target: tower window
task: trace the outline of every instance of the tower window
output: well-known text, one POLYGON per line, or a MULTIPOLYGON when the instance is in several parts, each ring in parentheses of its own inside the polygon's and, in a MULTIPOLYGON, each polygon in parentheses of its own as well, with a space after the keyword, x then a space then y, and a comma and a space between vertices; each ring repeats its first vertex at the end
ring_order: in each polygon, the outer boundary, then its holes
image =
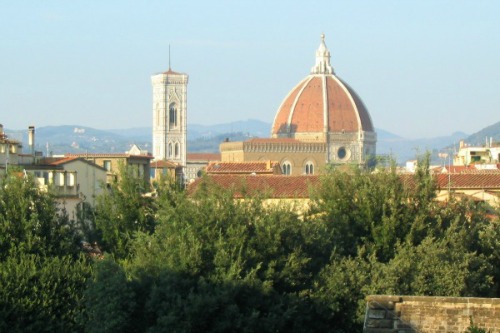
POLYGON ((169 109, 169 124, 170 128, 176 128, 178 124, 178 112, 175 103, 171 103, 169 109))
POLYGON ((168 157, 172 157, 172 143, 168 143, 168 157))
POLYGON ((180 143, 175 143, 175 157, 178 158, 179 158, 180 153, 179 144, 180 143))

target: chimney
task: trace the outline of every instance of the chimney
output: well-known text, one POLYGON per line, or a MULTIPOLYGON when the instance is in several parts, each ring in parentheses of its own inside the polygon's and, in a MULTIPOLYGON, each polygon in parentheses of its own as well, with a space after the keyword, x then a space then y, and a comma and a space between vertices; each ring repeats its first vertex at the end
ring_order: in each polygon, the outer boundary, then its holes
POLYGON ((33 164, 35 161, 35 127, 33 126, 29 126, 28 138, 28 142, 30 150, 30 155, 31 153, 33 164))

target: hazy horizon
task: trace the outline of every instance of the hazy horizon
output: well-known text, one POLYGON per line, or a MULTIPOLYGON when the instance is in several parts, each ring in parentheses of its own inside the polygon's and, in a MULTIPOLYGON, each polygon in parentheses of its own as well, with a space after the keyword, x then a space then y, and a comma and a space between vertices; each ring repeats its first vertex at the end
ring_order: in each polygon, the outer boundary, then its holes
POLYGON ((188 123, 211 125, 249 119, 272 122, 280 103, 294 86, 310 72, 322 32, 326 34, 326 43, 332 55, 331 62, 337 75, 353 87, 368 108, 375 127, 408 138, 440 137, 455 132, 474 133, 498 121, 500 38, 499 1, 429 1, 407 2, 382 0, 377 2, 311 1, 195 1, 185 2, 163 1, 110 1, 97 3, 78 1, 69 2, 53 1, 4 3, 0 5, 0 24, 2 40, 2 54, 0 88, 0 122, 8 129, 76 124, 97 129, 151 127, 152 105, 151 75, 168 70, 168 49, 171 45, 171 69, 189 74, 188 97, 188 123))

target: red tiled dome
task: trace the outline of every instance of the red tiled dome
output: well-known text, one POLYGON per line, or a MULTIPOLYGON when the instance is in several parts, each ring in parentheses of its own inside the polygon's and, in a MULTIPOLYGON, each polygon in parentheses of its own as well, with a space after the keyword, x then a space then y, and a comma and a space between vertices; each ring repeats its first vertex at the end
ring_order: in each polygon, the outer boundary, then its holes
POLYGON ((301 81, 286 97, 280 106, 276 114, 272 129, 272 137, 294 137, 294 133, 312 133, 374 131, 370 116, 365 106, 355 91, 333 73, 333 69, 330 64, 330 54, 324 43, 324 34, 321 43, 316 55, 316 64, 313 68, 311 74, 301 81))

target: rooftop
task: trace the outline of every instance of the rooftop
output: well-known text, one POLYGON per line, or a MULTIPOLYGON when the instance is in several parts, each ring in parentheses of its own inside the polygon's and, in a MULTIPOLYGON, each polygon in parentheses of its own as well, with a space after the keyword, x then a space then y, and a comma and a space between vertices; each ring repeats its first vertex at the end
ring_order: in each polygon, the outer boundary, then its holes
POLYGON ((318 184, 319 180, 319 176, 295 176, 273 175, 256 175, 212 174, 194 181, 188 188, 189 195, 192 195, 199 191, 201 184, 213 184, 221 188, 227 189, 233 191, 234 198, 240 198, 260 194, 266 194, 271 198, 292 199, 303 198, 310 198, 310 187, 318 184))

